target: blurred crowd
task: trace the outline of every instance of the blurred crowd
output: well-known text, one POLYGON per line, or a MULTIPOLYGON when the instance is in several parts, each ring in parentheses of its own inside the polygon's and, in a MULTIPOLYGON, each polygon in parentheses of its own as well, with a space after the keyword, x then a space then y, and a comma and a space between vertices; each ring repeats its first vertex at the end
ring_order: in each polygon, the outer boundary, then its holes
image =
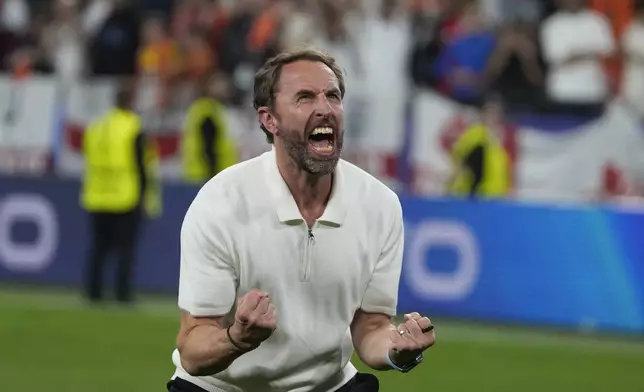
POLYGON ((502 112, 573 115, 600 118, 616 96, 641 120, 644 113, 644 0, 629 0, 0 0, 0 68, 18 79, 34 74, 52 74, 62 81, 77 82, 86 78, 123 76, 156 86, 146 100, 155 102, 155 113, 166 113, 178 96, 189 102, 208 78, 218 75, 225 86, 219 99, 232 106, 249 108, 254 72, 264 60, 282 50, 308 43, 335 56, 347 73, 348 91, 345 100, 346 126, 363 147, 384 150, 400 145, 401 119, 415 92, 430 88, 460 103, 485 110, 487 102, 502 103, 502 112), (380 128, 377 137, 359 138, 362 133, 380 128))
POLYGON ((465 104, 480 105, 490 91, 499 92, 514 109, 596 114, 613 94, 620 91, 643 113, 644 47, 641 2, 633 0, 606 1, 562 0, 272 0, 140 0, 1 0, 0 5, 0 67, 20 77, 34 72, 55 73, 64 78, 75 79, 95 75, 133 75, 158 77, 169 89, 175 81, 200 81, 215 70, 226 76, 237 94, 230 95, 233 101, 250 88, 253 70, 265 59, 280 50, 302 43, 310 43, 337 56, 345 68, 353 85, 372 83, 369 74, 394 77, 378 84, 403 85, 411 80, 418 86, 434 88, 465 104))

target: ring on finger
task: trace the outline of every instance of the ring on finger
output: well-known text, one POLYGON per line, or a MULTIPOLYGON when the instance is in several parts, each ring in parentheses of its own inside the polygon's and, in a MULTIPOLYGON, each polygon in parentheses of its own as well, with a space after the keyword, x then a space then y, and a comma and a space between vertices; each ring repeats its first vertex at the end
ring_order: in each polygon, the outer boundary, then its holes
POLYGON ((402 329, 398 331, 401 336, 405 334, 411 333, 406 329, 402 329))

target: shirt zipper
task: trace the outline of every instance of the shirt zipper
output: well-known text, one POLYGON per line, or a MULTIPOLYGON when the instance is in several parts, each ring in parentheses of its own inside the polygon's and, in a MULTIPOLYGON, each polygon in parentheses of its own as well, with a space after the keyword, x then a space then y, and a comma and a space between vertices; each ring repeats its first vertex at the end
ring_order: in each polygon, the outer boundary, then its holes
POLYGON ((311 265, 313 257, 313 252, 315 244, 315 238, 313 232, 313 228, 307 229, 307 239, 305 242, 300 273, 300 281, 305 282, 310 281, 311 273, 311 265))

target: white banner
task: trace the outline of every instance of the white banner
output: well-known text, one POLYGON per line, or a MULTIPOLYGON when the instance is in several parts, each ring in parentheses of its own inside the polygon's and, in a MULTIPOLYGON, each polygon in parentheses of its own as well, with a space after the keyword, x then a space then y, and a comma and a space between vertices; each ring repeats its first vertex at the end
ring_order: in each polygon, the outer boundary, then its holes
POLYGON ((51 78, 34 78, 23 81, 4 76, 0 78, 0 171, 12 173, 30 173, 41 174, 47 169, 50 151, 54 141, 51 125, 54 118, 58 91, 56 81, 51 78))
MULTIPOLYGON (((573 201, 593 199, 602 194, 607 166, 613 165, 621 169, 626 177, 633 177, 644 171, 644 133, 624 106, 617 101, 610 105, 604 117, 579 129, 572 129, 554 133, 525 128, 519 129, 517 141, 517 160, 515 169, 515 196, 522 199, 573 201)), ((414 103, 414 131, 411 158, 416 174, 414 188, 418 194, 441 194, 452 172, 448 153, 442 146, 441 140, 447 132, 454 132, 455 128, 463 128, 479 115, 431 92, 424 92, 419 94, 414 103)))

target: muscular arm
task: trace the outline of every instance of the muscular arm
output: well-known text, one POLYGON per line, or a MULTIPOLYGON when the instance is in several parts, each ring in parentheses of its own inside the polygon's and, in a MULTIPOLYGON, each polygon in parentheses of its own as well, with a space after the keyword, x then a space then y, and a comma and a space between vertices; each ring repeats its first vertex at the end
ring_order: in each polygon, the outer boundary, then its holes
POLYGON ((223 323, 222 317, 194 317, 183 310, 181 317, 181 327, 177 339, 177 347, 180 353, 182 367, 192 376, 205 376, 218 373, 228 368, 242 353, 229 343, 223 323))
POLYGON ((387 315, 378 313, 369 313, 359 310, 355 314, 351 326, 351 330, 354 347, 361 361, 366 365, 375 370, 389 370, 391 369, 386 360, 386 356, 392 343, 390 336, 391 332, 397 328, 391 322, 391 317, 387 315))

